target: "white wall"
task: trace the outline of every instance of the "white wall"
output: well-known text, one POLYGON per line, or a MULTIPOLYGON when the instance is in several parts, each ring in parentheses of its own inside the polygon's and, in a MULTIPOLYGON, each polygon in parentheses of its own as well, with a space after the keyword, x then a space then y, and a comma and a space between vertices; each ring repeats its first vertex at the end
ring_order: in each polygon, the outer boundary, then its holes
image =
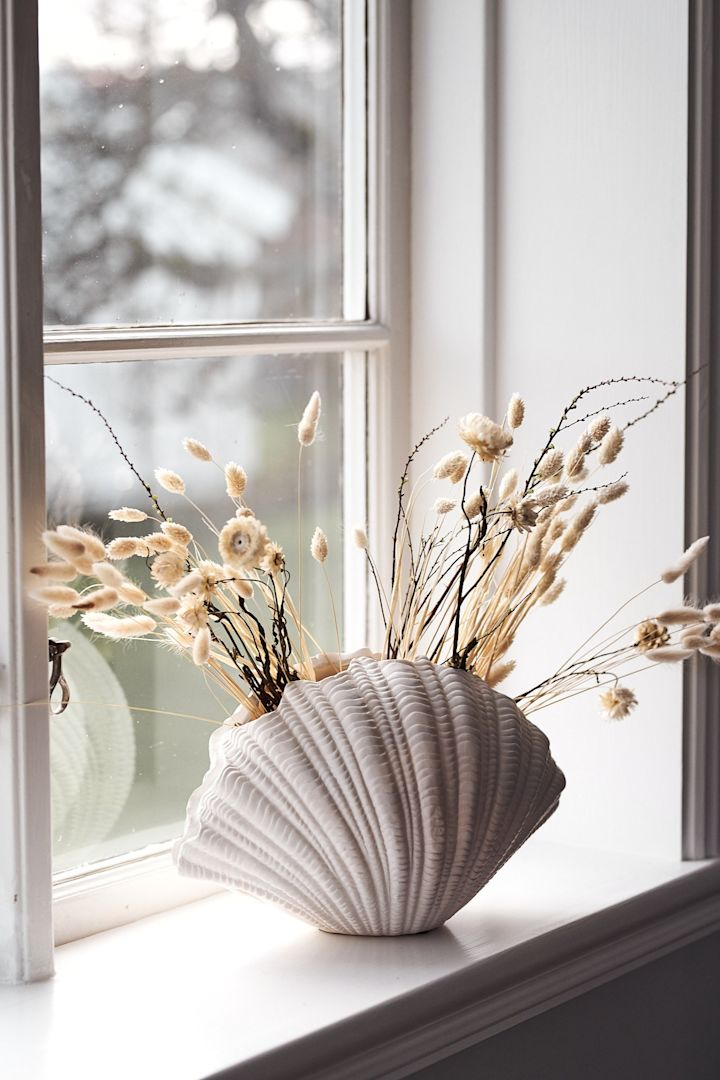
MULTIPOLYGON (((518 389, 528 402, 528 420, 516 449, 529 457, 567 399, 580 387, 610 375, 646 374, 683 378, 685 318, 687 0, 502 0, 497 9, 496 143, 484 143, 486 102, 482 74, 486 5, 459 0, 440 5, 420 0, 414 5, 413 300, 413 358, 422 374, 436 372, 434 384, 420 380, 413 386, 413 431, 424 431, 431 416, 477 409, 502 413, 509 394, 518 389), (497 169, 496 217, 482 218, 486 152, 497 169)), ((630 680, 642 704, 626 723, 610 725, 600 719, 594 693, 540 714, 568 783, 558 814, 544 829, 545 838, 677 857, 680 849, 681 747, 681 672, 677 668, 655 670, 630 680)), ((546 674, 615 607, 681 552, 683 544, 683 406, 679 398, 631 434, 621 467, 630 469, 631 495, 608 509, 571 559, 569 597, 534 616, 514 653, 523 676, 507 687, 531 685, 537 672, 546 674)), ((630 610, 639 617, 652 612, 653 603, 646 599, 630 610)), ((661 607, 680 594, 665 588, 656 601, 661 607)))
MULTIPOLYGON (((485 402, 492 393, 491 370, 480 362, 494 303, 492 292, 486 292, 484 269, 486 245, 486 139, 484 57, 486 45, 484 3, 473 0, 452 0, 442 4, 429 0, 414 0, 412 7, 412 280, 412 365, 413 373, 411 435, 415 438, 433 428, 446 412, 454 416, 468 411, 468 401, 485 402), (447 375, 462 371, 462 380, 447 375)), ((454 438, 443 434, 436 445, 438 457, 443 445, 453 445, 454 438)))

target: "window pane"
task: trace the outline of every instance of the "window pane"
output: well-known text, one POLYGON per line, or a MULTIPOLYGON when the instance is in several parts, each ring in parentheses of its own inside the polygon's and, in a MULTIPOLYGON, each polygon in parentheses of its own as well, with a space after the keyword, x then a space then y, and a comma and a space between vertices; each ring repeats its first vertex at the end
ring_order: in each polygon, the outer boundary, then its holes
MULTIPOLYGON (((313 389, 321 392, 323 406, 319 438, 302 456, 303 620, 326 649, 336 649, 336 633, 325 575, 309 554, 310 537, 317 524, 327 533, 330 549, 327 568, 339 622, 342 626, 341 523, 342 519, 341 356, 268 357, 81 365, 51 368, 49 375, 91 399, 107 416, 128 456, 155 489, 154 468, 159 465, 181 473, 193 501, 220 527, 233 513, 221 471, 215 465, 192 458, 181 447, 182 438, 189 435, 208 445, 219 464, 231 460, 242 464, 248 473, 247 501, 285 551, 294 601, 299 601, 297 492, 298 460, 297 422, 313 389)), ((74 701, 64 714, 52 718, 52 765, 56 871, 178 836, 188 796, 207 768, 207 737, 234 706, 189 660, 151 642, 113 642, 88 632, 77 618, 51 624, 52 637, 73 643, 64 660, 74 701)), ((49 382, 47 386, 48 508, 49 522, 92 525, 108 539, 149 530, 108 520, 107 510, 127 504, 151 512, 150 502, 119 453, 109 433, 89 407, 49 382)), ((185 499, 157 489, 163 510, 191 530, 213 560, 218 558, 215 538, 185 499)), ((136 557, 117 564, 152 595, 158 594, 144 560, 136 557)))
POLYGON ((40 35, 45 296, 46 324, 164 324, 186 322, 304 319, 341 316, 341 174, 342 74, 340 0, 51 0, 40 0, 40 35))

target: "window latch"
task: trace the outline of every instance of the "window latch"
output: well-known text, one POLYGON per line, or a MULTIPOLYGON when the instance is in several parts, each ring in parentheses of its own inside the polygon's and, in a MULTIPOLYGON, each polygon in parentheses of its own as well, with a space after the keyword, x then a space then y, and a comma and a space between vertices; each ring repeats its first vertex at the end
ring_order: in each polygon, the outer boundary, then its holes
POLYGON ((52 714, 58 715, 64 712, 70 700, 70 693, 68 685, 62 671, 62 656, 70 647, 71 643, 66 641, 56 641, 49 638, 48 645, 48 659, 52 666, 50 675, 49 690, 50 707, 52 714), (59 684, 61 693, 60 700, 53 701, 53 695, 59 684))

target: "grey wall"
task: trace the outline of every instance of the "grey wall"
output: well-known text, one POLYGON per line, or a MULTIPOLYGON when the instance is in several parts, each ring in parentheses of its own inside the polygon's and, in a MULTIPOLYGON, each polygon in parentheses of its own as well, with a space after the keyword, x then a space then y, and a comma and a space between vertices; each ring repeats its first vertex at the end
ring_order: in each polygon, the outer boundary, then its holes
POLYGON ((720 1080, 720 934, 715 934, 549 1011, 414 1075, 415 1080, 613 1080, 720 1080))

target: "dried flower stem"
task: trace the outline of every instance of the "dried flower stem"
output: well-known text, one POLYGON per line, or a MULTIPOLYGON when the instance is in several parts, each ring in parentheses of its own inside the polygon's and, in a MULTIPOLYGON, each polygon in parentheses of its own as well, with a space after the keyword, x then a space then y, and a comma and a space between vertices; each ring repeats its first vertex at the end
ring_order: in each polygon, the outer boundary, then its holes
POLYGON ((334 627, 335 631, 338 653, 342 653, 342 648, 341 637, 334 596, 329 576, 324 562, 321 565, 328 591, 330 602, 334 627))
POLYGON ((93 401, 50 376, 46 374, 45 379, 52 383, 73 397, 81 401, 94 411, 108 431, 123 459, 142 486, 162 519, 166 521, 166 516, 159 503, 157 497, 138 471, 128 456, 111 425, 105 416, 93 401))
MULTIPOLYGON (((391 593, 394 588, 396 576, 396 563, 398 552, 398 537, 402 520, 407 523, 407 519, 403 505, 404 492, 408 479, 411 466, 420 450, 430 439, 435 434, 443 428, 450 418, 446 416, 442 421, 422 437, 414 446, 406 461, 399 485, 397 497, 398 505, 396 520, 393 537, 392 552, 391 593)), ((412 546, 410 550, 412 563, 412 546)), ((408 540, 410 535, 408 530, 408 540)))
MULTIPOLYGON (((502 426, 480 413, 470 413, 460 421, 459 436, 473 452, 470 458, 463 448, 445 455, 433 470, 435 482, 463 483, 459 508, 442 493, 430 526, 423 520, 419 538, 412 531, 421 494, 431 481, 426 470, 407 492, 410 469, 421 448, 448 418, 422 438, 408 456, 398 490, 388 597, 363 530, 356 530, 357 544, 365 553, 385 624, 383 656, 413 659, 419 655, 472 672, 494 684, 508 675, 516 663, 506 656, 530 611, 557 599, 566 581, 558 574, 596 516, 628 490, 623 479, 582 486, 589 472, 608 466, 623 449, 623 432, 651 414, 683 384, 660 379, 632 376, 602 381, 582 389, 564 409, 523 481, 518 484, 516 471, 501 469, 525 412, 521 397, 514 394, 502 426), (606 409, 594 409, 588 395, 603 389, 629 384, 662 387, 664 393, 624 396, 610 410, 645 402, 649 407, 619 428, 606 409), (569 447, 555 444, 578 424, 588 425, 569 447), (482 483, 470 483, 478 460, 492 465, 482 483)), ((293 605, 283 551, 240 498, 247 479, 240 465, 223 469, 234 515, 220 530, 187 494, 181 476, 163 469, 161 483, 186 498, 218 543, 209 558, 202 544, 179 522, 172 529, 158 506, 162 531, 115 539, 107 549, 93 533, 62 524, 45 535, 45 543, 61 564, 37 568, 37 576, 53 582, 52 574, 76 586, 50 585, 36 592, 52 613, 66 618, 81 607, 87 624, 110 637, 143 636, 172 646, 201 666, 204 680, 243 704, 251 717, 275 708, 290 681, 319 677, 309 651, 310 644, 327 657, 303 622, 304 585, 302 479, 302 448, 314 442, 321 400, 313 394, 298 427, 297 516, 300 563, 298 608, 293 605), (106 559, 145 557, 162 595, 148 596, 106 559)), ((672 635, 657 616, 633 627, 633 640, 606 628, 629 603, 654 586, 655 581, 619 607, 555 672, 516 698, 528 712, 612 679, 618 690, 605 701, 616 716, 626 715, 635 700, 630 688, 617 686, 618 672, 634 666, 640 650, 652 663, 682 661, 696 650, 720 661, 720 607, 682 611, 672 635)), ((339 653, 342 639, 327 566, 327 540, 317 529, 310 550, 324 571, 339 653)), ((126 461, 157 507, 152 491, 135 470, 105 418, 89 400, 57 384, 92 407, 106 425, 126 461)), ((703 548, 700 540, 663 576, 672 581, 703 548)), ((205 445, 186 439, 187 452, 205 462, 214 460, 205 445)), ((143 520, 144 513, 123 508, 112 515, 126 520, 143 520)))
POLYGON ((595 638, 597 634, 613 621, 626 607, 660 583, 659 578, 641 589, 621 604, 604 622, 600 624, 592 634, 581 643, 565 662, 564 667, 578 655, 579 652, 595 638))
POLYGON ((216 720, 202 715, 148 707, 143 707, 128 703, 113 703, 105 701, 74 698, 74 696, 68 706, 69 710, 73 705, 94 706, 110 709, 128 709, 132 712, 150 713, 160 715, 183 719, 198 720, 218 727, 223 726, 223 721, 216 720))

